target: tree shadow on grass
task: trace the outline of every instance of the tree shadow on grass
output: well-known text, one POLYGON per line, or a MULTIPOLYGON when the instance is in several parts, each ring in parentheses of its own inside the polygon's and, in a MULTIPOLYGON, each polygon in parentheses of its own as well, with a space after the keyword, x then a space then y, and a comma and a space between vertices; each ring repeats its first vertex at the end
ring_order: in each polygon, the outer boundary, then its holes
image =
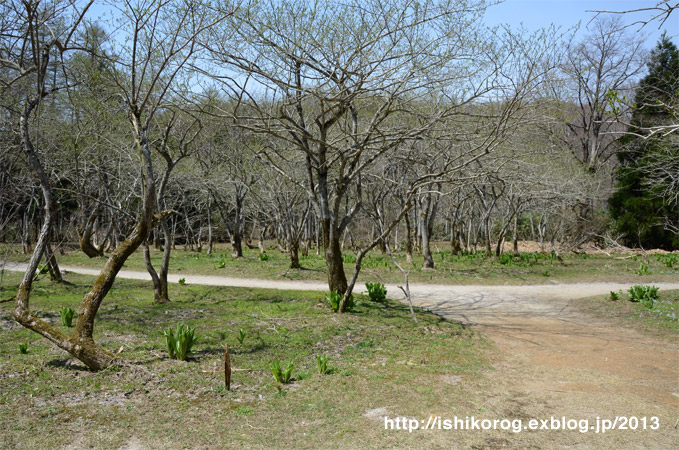
POLYGON ((72 358, 58 358, 48 361, 46 364, 48 367, 61 368, 74 371, 91 373, 95 372, 76 359, 72 358))

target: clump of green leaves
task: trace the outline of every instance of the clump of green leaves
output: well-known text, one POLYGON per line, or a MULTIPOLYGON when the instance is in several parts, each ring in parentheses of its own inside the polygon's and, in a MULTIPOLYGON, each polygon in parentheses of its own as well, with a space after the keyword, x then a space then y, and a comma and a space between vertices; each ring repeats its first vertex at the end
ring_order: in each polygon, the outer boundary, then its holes
POLYGON ((20 344, 19 345, 19 350, 21 354, 27 354, 28 352, 28 344, 24 343, 20 344))
POLYGON ((290 382, 292 373, 295 367, 292 361, 290 361, 285 369, 281 368, 279 361, 277 360, 271 363, 271 368, 272 374, 277 383, 287 384, 290 382))
POLYGON ((176 332, 171 328, 163 332, 165 337, 170 359, 185 360, 190 353, 193 346, 198 341, 198 336, 195 335, 195 328, 179 323, 176 328, 176 332))
POLYGON ((237 339, 240 345, 242 346, 245 338, 246 337, 246 333, 242 330, 244 329, 240 329, 238 334, 237 339))
POLYGON ((328 365, 328 357, 325 355, 317 355, 316 359, 317 365, 317 370, 320 375, 329 374, 333 372, 333 368, 329 366, 328 365))
POLYGON ((366 288, 368 292, 368 295, 371 301, 379 302, 383 302, 386 298, 387 290, 384 284, 380 283, 366 283, 366 288))
POLYGON ((224 268, 226 267, 226 260, 223 258, 221 258, 214 266, 215 269, 224 268))
POLYGON ((342 298, 338 293, 337 291, 332 291, 328 294, 326 294, 325 298, 329 303, 333 311, 336 312, 338 311, 342 298))
POLYGON ((506 265, 510 266, 514 265, 514 259, 513 255, 504 253, 501 253, 497 258, 498 262, 502 265, 506 265))
POLYGON ((649 309, 653 307, 655 301, 658 300, 658 292, 659 288, 655 286, 641 285, 635 285, 628 290, 630 297, 630 302, 638 302, 642 304, 649 309))
POLYGON ((270 258, 268 254, 264 253, 260 253, 259 256, 258 255, 260 261, 268 261, 270 258))
POLYGON ((178 281, 179 285, 184 286, 186 285, 186 281, 185 278, 180 278, 178 281))
MULTIPOLYGON (((336 312, 338 311, 342 300, 342 296, 337 293, 337 291, 332 291, 328 294, 326 294, 325 298, 329 303, 333 311, 336 312)), ((346 307, 346 311, 352 311, 356 305, 352 294, 349 298, 346 307)))
POLYGON ((647 275, 651 273, 650 268, 649 270, 648 264, 641 262, 638 269, 636 270, 635 271, 636 274, 641 275, 647 275))
POLYGON ((675 253, 670 253, 666 254, 660 254, 656 255, 657 260, 661 262, 663 264, 668 268, 673 268, 673 266, 679 262, 679 255, 675 253))
POLYGON ((610 294, 609 299, 612 301, 617 301, 619 299, 619 295, 618 293, 614 291, 610 291, 610 294))
POLYGON ((75 311, 72 308, 68 307, 63 307, 60 311, 61 321, 63 326, 68 327, 73 327, 72 322, 75 315, 75 311))

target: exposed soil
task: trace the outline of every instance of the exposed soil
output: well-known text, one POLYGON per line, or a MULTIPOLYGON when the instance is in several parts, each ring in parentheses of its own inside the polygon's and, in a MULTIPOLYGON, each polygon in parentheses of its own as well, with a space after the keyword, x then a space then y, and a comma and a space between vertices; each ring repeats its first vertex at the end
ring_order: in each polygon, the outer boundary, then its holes
MULTIPOLYGON (((420 286, 413 290, 418 304, 449 318, 471 324, 494 340, 502 352, 495 363, 496 373, 479 382, 479 395, 488 400, 487 411, 478 417, 497 418, 545 418, 589 419, 591 425, 595 425, 596 418, 613 419, 617 416, 656 417, 660 418, 660 429, 643 431, 621 430, 598 434, 593 433, 536 431, 517 434, 480 432, 483 442, 479 448, 633 448, 666 449, 676 448, 679 437, 677 422, 679 418, 679 350, 676 339, 671 341, 657 339, 585 315, 574 308, 572 299, 608 293, 626 287, 621 284, 584 284, 543 286, 448 287, 420 286)), ((676 289, 677 285, 665 284, 660 289, 676 289)))
MULTIPOLYGON (((593 283, 528 286, 453 286, 419 285, 411 287, 415 303, 448 318, 470 324, 490 337, 501 350, 494 364, 495 371, 470 385, 477 401, 484 404, 477 417, 492 419, 548 419, 552 417, 580 420, 588 418, 590 426, 595 426, 597 418, 613 420, 617 417, 645 417, 649 426, 653 417, 659 417, 659 430, 619 430, 602 433, 571 431, 477 431, 459 432, 467 448, 605 449, 611 448, 673 449, 679 441, 679 349, 677 340, 662 340, 594 318, 577 310, 571 300, 628 288, 621 284, 593 283)), ((208 276, 170 275, 169 280, 176 283, 181 276, 189 284, 200 284, 300 290, 327 290, 327 285, 319 282, 250 280, 208 276)), ((120 278, 148 279, 148 273, 120 271, 120 278)), ((65 271, 97 275, 97 270, 63 267, 65 271)), ((679 289, 679 284, 653 283, 663 289, 679 289)), ((445 448, 454 448, 458 440, 451 434, 445 448)), ((386 286, 395 299, 401 291, 395 286, 386 286)), ((7 270, 24 270, 21 264, 7 265, 7 270)), ((438 448, 441 436, 433 438, 438 448)))

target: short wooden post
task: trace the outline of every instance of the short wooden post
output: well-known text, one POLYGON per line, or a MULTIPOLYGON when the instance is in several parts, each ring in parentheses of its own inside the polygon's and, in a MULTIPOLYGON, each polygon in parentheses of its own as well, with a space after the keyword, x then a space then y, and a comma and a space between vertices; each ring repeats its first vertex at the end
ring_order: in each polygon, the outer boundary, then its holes
POLYGON ((230 391, 231 373, 231 369, 228 344, 225 346, 224 361, 225 385, 226 389, 230 391))

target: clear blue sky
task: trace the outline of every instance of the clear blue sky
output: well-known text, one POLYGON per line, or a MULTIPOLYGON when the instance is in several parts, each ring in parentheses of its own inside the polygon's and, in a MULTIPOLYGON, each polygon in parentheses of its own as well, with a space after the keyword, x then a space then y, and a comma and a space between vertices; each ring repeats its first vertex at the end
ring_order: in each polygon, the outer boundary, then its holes
MULTIPOLYGON (((553 23, 565 30, 581 22, 581 30, 577 35, 583 35, 582 30, 595 15, 591 10, 600 10, 621 11, 652 7, 657 4, 657 0, 506 0, 501 4, 489 8, 485 17, 487 25, 495 25, 506 23, 513 26, 518 26, 521 22, 529 30, 535 30, 553 23)), ((664 29, 675 43, 679 42, 679 11, 674 11, 661 30, 658 31, 659 21, 649 23, 640 32, 647 36, 646 48, 650 49, 654 47, 664 29)), ((625 23, 632 23, 638 20, 646 20, 653 16, 652 12, 644 12, 624 14, 620 16, 625 23)), ((632 32, 636 32, 640 25, 633 25, 628 29, 632 32)))

